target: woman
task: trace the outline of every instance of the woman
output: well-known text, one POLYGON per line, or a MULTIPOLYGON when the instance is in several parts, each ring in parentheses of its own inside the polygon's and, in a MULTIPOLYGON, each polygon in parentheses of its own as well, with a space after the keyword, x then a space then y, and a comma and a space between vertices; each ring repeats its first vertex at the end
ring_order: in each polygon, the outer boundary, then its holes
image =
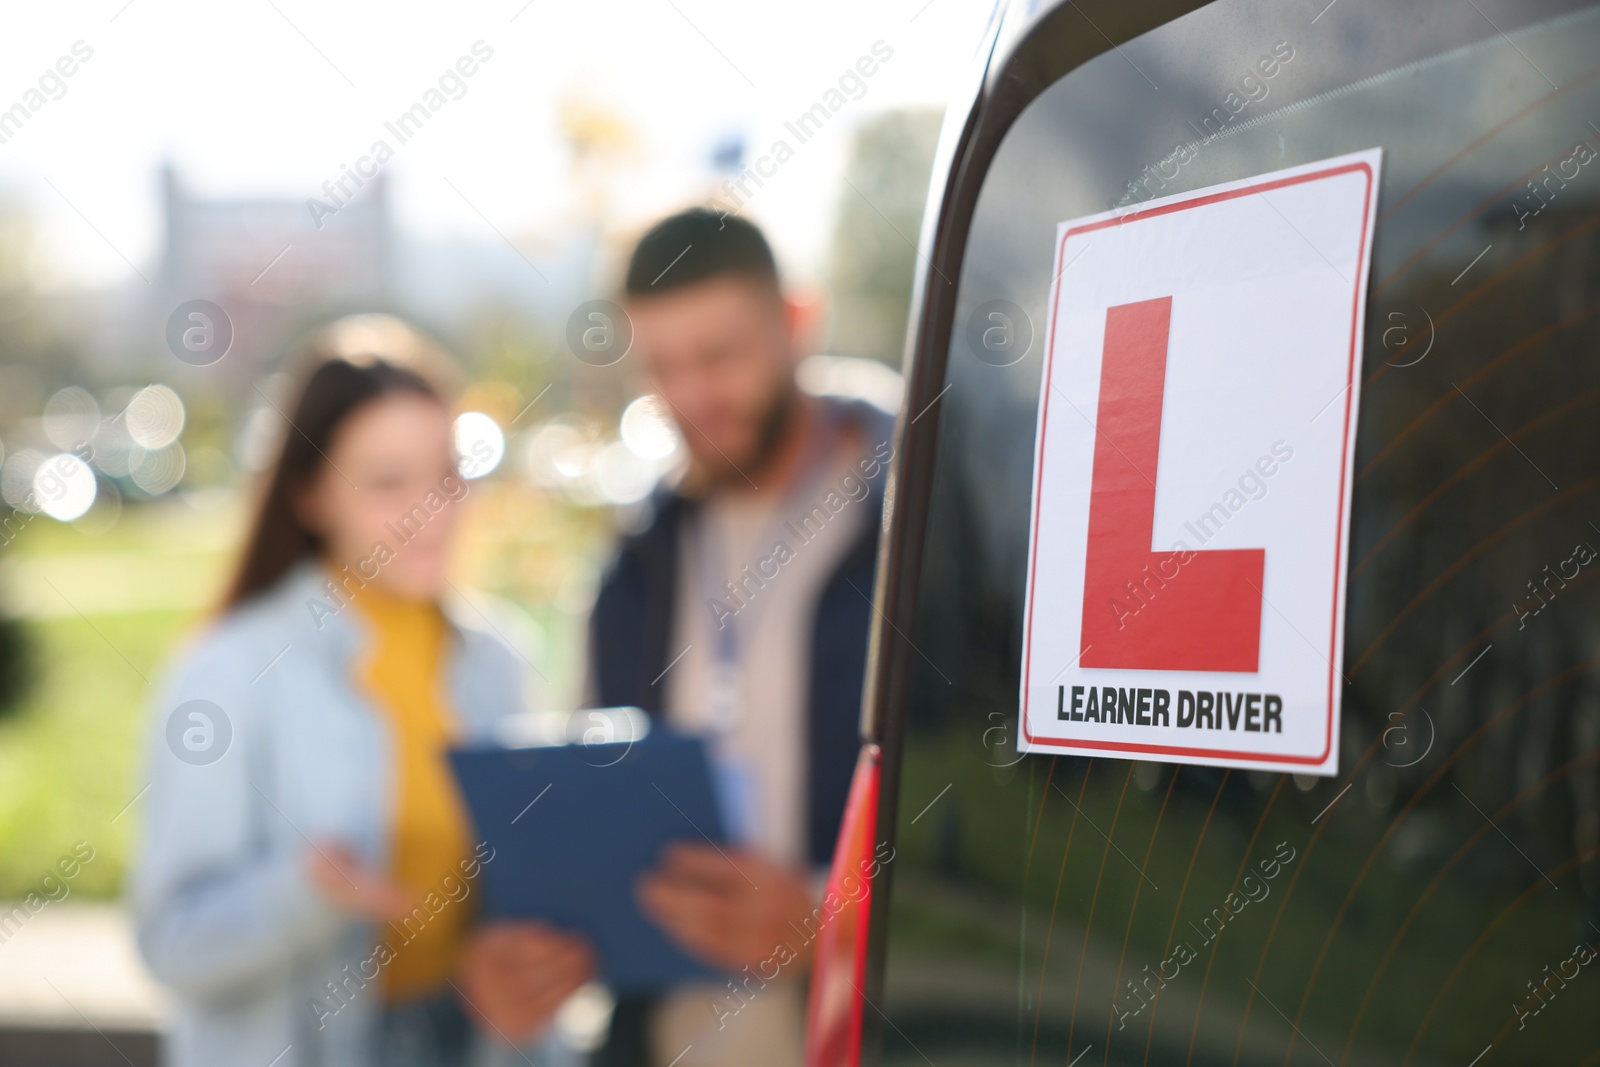
MULTIPOLYGON (((494 851, 474 837, 444 754, 451 744, 486 740, 496 719, 520 711, 523 664, 470 605, 445 606, 446 562, 467 484, 458 471, 448 407, 427 371, 437 353, 423 337, 394 318, 363 316, 334 323, 313 337, 310 374, 294 407, 222 611, 180 661, 156 708, 150 750, 145 839, 130 885, 140 950, 176 1002, 165 1058, 180 1067, 470 1063, 532 1054, 510 1047, 542 1031, 558 1004, 592 973, 583 943, 532 924, 472 929, 480 877, 494 851)), ((548 1040, 528 1063, 559 1053, 548 1040)))

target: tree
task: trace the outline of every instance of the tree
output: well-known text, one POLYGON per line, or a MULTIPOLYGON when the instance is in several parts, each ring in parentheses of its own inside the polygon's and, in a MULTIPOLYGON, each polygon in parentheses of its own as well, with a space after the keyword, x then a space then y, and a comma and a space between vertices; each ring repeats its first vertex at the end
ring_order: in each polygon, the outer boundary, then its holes
POLYGON ((906 109, 885 113, 862 124, 853 134, 826 272, 833 308, 828 349, 831 354, 872 358, 899 367, 908 317, 913 278, 919 262, 916 247, 942 114, 937 109, 906 109))

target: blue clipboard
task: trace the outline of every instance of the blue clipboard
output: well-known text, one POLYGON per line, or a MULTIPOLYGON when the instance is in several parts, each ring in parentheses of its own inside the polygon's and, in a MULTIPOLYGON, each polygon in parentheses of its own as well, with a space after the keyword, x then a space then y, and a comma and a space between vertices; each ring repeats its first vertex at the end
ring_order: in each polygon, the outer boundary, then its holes
POLYGON ((493 859, 482 867, 483 919, 533 918, 585 935, 596 948, 603 978, 618 994, 654 993, 686 981, 719 977, 717 971, 683 953, 635 904, 635 882, 642 873, 657 866, 662 849, 676 840, 725 843, 723 824, 705 750, 701 740, 656 732, 636 742, 592 745, 574 744, 521 748, 480 748, 456 750, 449 755, 479 838, 494 848, 493 859))

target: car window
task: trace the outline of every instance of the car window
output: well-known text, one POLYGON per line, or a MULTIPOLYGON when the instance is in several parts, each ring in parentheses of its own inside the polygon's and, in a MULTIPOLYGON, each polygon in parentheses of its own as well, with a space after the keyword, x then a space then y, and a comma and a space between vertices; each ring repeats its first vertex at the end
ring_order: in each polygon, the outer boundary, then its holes
MULTIPOLYGON (((1333 5, 1214 4, 1101 55, 1052 84, 1017 118, 984 178, 960 272, 944 393, 930 412, 940 429, 916 620, 904 634, 918 652, 904 722, 886 741, 901 771, 882 1000, 885 1064, 1104 1063, 1593 1063, 1600 1036, 1600 452, 1600 9, 1580 3, 1333 5), (1376 146, 1385 151, 1370 288, 1353 494, 1340 775, 1329 778, 1016 752, 1015 737, 1034 435, 1057 222, 1376 146), (986 346, 982 331, 998 324, 1014 333, 986 346)), ((1094 264, 1066 264, 1062 285, 1094 264)))

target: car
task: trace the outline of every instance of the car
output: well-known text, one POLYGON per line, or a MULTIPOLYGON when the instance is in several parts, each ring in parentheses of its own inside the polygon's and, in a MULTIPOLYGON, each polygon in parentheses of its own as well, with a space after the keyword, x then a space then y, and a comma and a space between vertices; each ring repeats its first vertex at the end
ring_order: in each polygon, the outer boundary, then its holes
MULTIPOLYGON (((813 1064, 1600 1064, 1600 565, 1600 4, 1557 0, 1075 0, 1008 4, 996 12, 946 115, 924 218, 904 364, 907 381, 880 554, 859 763, 823 909, 813 974, 808 1060, 813 1064), (1057 226, 1104 212, 1130 217, 1170 197, 1375 148, 1382 151, 1364 320, 1349 506, 1334 775, 1211 765, 1163 753, 1056 754, 1018 741, 1037 432, 1052 287, 1082 284, 1104 265, 1056 263, 1057 226)), ((1292 365, 1306 344, 1251 292, 1219 289, 1220 314, 1292 365)))

